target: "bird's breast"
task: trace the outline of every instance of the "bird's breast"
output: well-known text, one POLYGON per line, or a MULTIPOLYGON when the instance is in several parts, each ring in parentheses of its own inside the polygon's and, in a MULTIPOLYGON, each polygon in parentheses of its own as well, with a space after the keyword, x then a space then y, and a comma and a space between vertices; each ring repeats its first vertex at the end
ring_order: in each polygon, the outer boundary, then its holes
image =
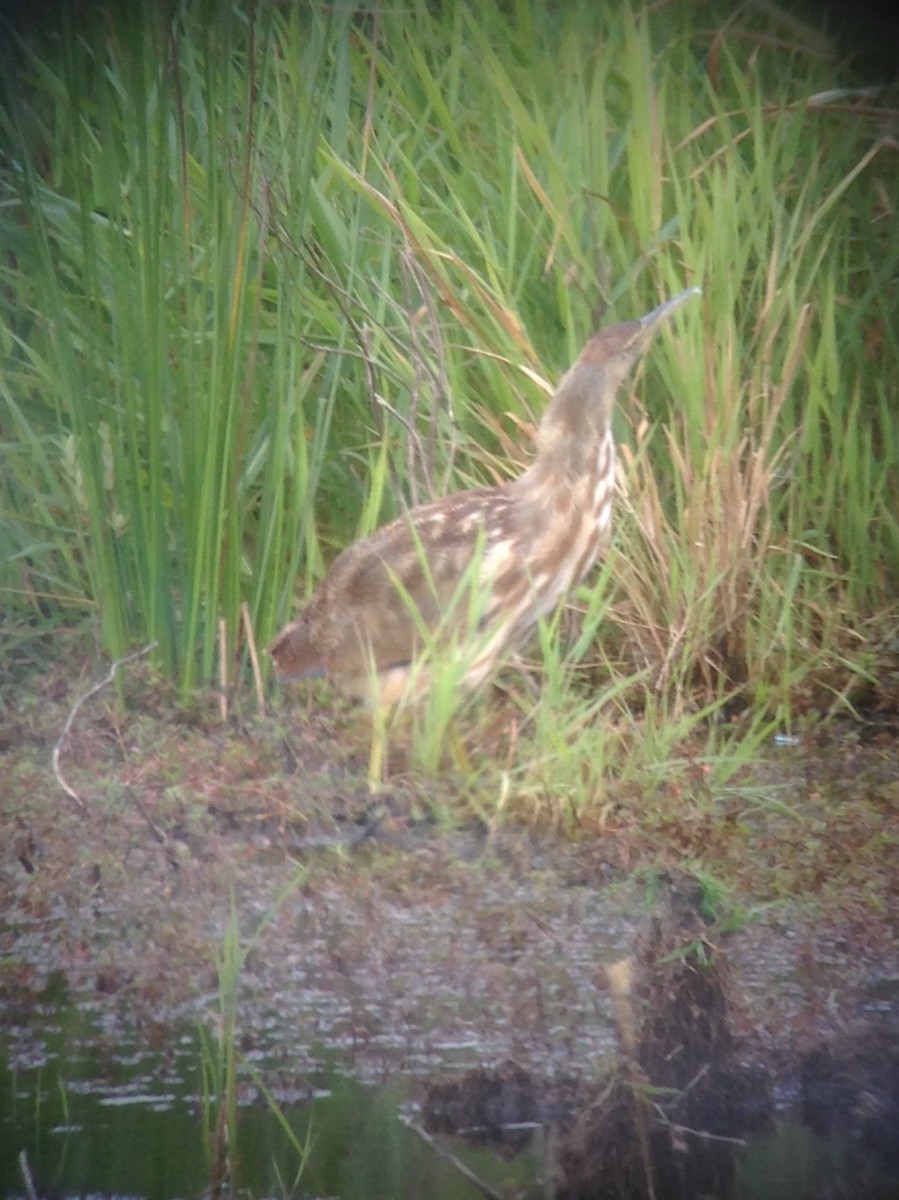
POLYGON ((583 579, 607 546, 611 532, 615 475, 615 447, 609 433, 597 447, 592 460, 592 469, 573 478, 531 477, 529 490, 521 495, 517 512, 517 536, 494 547, 489 565, 495 569, 484 573, 493 577, 496 612, 531 611, 534 617, 551 612, 573 587, 583 579))

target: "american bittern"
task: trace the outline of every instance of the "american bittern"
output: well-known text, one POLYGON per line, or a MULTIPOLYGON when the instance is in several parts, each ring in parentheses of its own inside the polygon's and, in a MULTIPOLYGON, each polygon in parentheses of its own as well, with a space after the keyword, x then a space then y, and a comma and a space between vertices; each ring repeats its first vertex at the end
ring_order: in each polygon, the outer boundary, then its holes
POLYGON ((597 561, 610 539, 615 475, 615 449, 610 418, 617 389, 648 344, 657 325, 700 288, 690 288, 638 320, 613 326, 593 335, 559 385, 538 427, 534 463, 519 477, 502 485, 470 489, 414 508, 340 554, 297 622, 288 625, 268 647, 280 678, 326 676, 344 691, 383 706, 428 687, 428 664, 415 664, 425 651, 463 656, 463 687, 477 689, 499 658, 522 642, 541 616, 552 611, 597 561), (477 604, 459 598, 460 584, 476 596, 477 604))

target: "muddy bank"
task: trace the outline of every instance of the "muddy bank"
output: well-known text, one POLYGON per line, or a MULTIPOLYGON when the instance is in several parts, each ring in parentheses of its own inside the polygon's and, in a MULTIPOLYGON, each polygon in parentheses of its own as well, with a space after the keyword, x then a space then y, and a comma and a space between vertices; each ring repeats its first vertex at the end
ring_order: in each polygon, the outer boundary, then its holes
MULTIPOLYGON (((0 986, 7 997, 36 995, 61 975, 74 997, 97 1013, 110 1043, 124 1030, 164 1043, 173 1026, 217 1020, 219 960, 233 908, 247 953, 240 978, 239 1048, 274 1064, 275 1082, 297 1087, 327 1059, 366 1081, 408 1075, 426 1085, 512 1061, 543 1097, 606 1071, 620 1049, 620 1019, 606 967, 633 954, 658 917, 660 883, 687 864, 728 879, 711 940, 728 965, 728 1055, 764 1066, 766 1095, 775 1108, 837 1086, 871 1022, 887 1019, 899 1007, 899 950, 897 946, 896 759, 892 741, 852 738, 823 755, 819 745, 776 753, 710 804, 618 812, 601 837, 564 838, 516 823, 490 825, 463 810, 451 829, 440 823, 449 786, 398 779, 390 795, 373 801, 363 785, 365 746, 345 714, 286 714, 217 726, 211 704, 186 713, 152 690, 85 710, 66 750, 66 773, 83 806, 62 795, 51 769, 52 749, 71 704, 72 689, 50 680, 6 706, 2 728, 4 802, 0 814, 0 986)), ((663 1073, 650 1082, 682 1091, 685 1081, 663 1073)), ((27 1030, 21 1029, 9 1054, 27 1054, 27 1030)))

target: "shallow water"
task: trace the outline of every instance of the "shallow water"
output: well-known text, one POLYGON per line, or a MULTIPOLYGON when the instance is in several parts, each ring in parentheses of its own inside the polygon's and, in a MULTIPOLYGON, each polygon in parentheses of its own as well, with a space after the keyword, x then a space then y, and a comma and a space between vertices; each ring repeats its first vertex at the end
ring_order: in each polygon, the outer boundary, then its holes
MULTIPOLYGON (((40 1196, 104 1196, 172 1200, 208 1194, 209 1176, 202 1127, 201 1051, 196 1031, 158 1028, 151 1037, 112 1041, 88 1006, 69 1004, 61 984, 26 1009, 7 999, 0 1008, 0 1198, 26 1196, 18 1156, 24 1151, 40 1196)), ((237 1189, 254 1197, 294 1195, 358 1200, 472 1200, 485 1194, 463 1175, 466 1168, 500 1195, 544 1196, 541 1181, 546 1175, 545 1147, 552 1139, 536 1129, 492 1146, 443 1137, 436 1140, 456 1161, 443 1157, 434 1144, 415 1131, 419 1116, 414 1083, 403 1075, 375 1088, 326 1067, 290 1079, 285 1062, 257 1052, 251 1059, 283 1116, 277 1118, 258 1084, 245 1072, 240 1088, 237 1189), (307 1160, 296 1147, 312 1147, 307 1160)), ((744 1148, 734 1146, 720 1200, 815 1200, 819 1197, 887 1200, 899 1192, 899 1182, 859 1156, 858 1147, 820 1136, 784 1115, 779 1125, 744 1148)))
MULTIPOLYGON (((197 1037, 187 1029, 160 1046, 107 1045, 90 1012, 49 998, 26 1014, 6 1009, 0 1041, 0 1197, 24 1197, 25 1191, 18 1155, 24 1150, 39 1194, 59 1196, 123 1196, 162 1200, 201 1195, 210 1182, 203 1140, 199 1045, 197 1037)), ((311 1154, 305 1162, 259 1089, 245 1080, 240 1093, 238 1187, 254 1196, 304 1195, 383 1200, 428 1196, 438 1200, 467 1200, 480 1194, 405 1124, 400 1115, 408 1111, 410 1086, 403 1080, 376 1088, 360 1084, 338 1072, 325 1070, 273 1089, 279 1107, 301 1148, 310 1140, 311 1154)), ((524 1153, 509 1163, 487 1151, 467 1151, 462 1146, 455 1151, 473 1162, 479 1175, 501 1188, 520 1189, 536 1174, 534 1156, 524 1153)))

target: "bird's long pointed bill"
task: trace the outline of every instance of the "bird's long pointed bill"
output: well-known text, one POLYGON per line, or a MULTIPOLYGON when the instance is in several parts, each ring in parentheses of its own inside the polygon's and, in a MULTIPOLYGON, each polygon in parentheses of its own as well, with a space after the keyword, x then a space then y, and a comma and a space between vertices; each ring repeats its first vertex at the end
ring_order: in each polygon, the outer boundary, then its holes
POLYGON ((647 330, 653 328, 660 322, 664 320, 676 309, 689 299, 702 293, 701 287, 694 286, 672 297, 644 316, 640 320, 640 325, 647 330))

